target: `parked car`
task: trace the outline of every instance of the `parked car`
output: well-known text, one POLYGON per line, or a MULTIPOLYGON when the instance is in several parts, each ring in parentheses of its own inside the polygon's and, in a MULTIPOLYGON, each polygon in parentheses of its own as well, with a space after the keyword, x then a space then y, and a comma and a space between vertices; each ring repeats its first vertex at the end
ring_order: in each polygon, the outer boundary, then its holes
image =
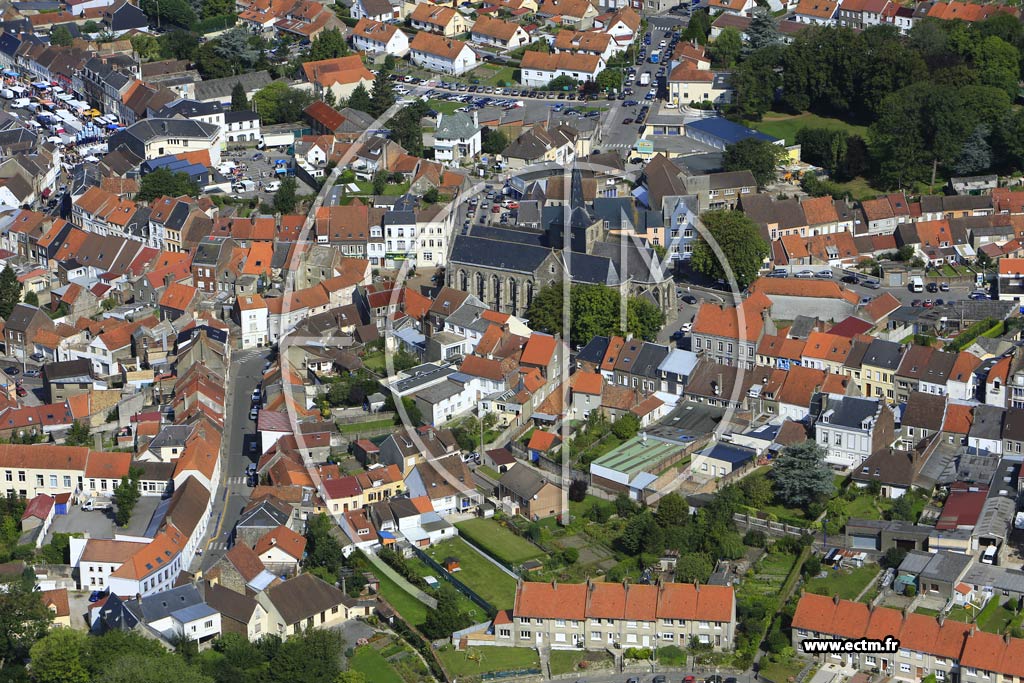
POLYGON ((793 275, 797 278, 804 279, 809 279, 814 277, 814 272, 810 270, 805 269, 798 272, 793 275))
POLYGON ((815 276, 822 279, 830 279, 834 276, 831 270, 821 270, 816 273, 815 276))
POLYGON ((684 323, 680 328, 679 332, 685 334, 692 332, 693 324, 691 323, 684 323))
POLYGON ((933 300, 929 299, 928 299, 923 302, 923 307, 927 309, 933 308, 934 304, 933 300))
POLYGON ((22 385, 18 385, 16 388, 16 393, 19 397, 23 397, 27 395, 27 390, 22 385))
POLYGON ((39 369, 31 368, 33 369, 27 369, 24 373, 26 377, 38 377, 41 373, 39 369))
POLYGON ((923 303, 921 299, 916 299, 911 302, 911 306, 914 307, 920 307, 923 303))
POLYGON ((20 369, 15 366, 9 366, 4 371, 7 375, 12 376, 16 376, 20 373, 20 369))
POLYGON ((97 602, 108 594, 106 590, 95 590, 90 593, 88 600, 91 604, 97 602))
POLYGON ((926 289, 929 293, 936 293, 938 290, 938 284, 933 282, 927 284, 926 289))
POLYGON ((968 298, 971 300, 985 300, 989 298, 988 292, 978 290, 971 293, 968 298))
POLYGON ((45 358, 45 356, 41 353, 37 352, 30 355, 30 359, 36 362, 42 362, 45 358))
POLYGON ((881 289, 881 283, 876 280, 867 280, 861 283, 864 287, 871 289, 881 289))
POLYGON ((258 416, 260 410, 256 407, 252 407, 249 413, 249 419, 252 420, 256 420, 258 416))
POLYGON ((860 284, 860 278, 856 275, 848 275, 841 278, 842 283, 853 284, 860 284))
POLYGON ((950 291, 950 286, 948 282, 942 282, 939 286, 940 291, 946 292, 950 291))
POLYGON ((691 294, 681 296, 681 299, 684 303, 693 305, 697 303, 697 300, 695 296, 691 294))

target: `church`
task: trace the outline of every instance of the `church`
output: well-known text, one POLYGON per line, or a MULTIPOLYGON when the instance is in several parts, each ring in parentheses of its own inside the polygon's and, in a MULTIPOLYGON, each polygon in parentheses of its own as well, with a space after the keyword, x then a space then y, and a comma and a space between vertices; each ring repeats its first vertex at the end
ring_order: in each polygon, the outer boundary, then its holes
MULTIPOLYGON (((446 276, 448 286, 474 295, 493 310, 522 317, 541 287, 567 279, 574 284, 601 285, 618 289, 622 296, 646 298, 668 314, 676 309, 675 286, 670 273, 651 248, 630 237, 610 236, 605 220, 594 215, 584 199, 582 175, 579 169, 573 169, 570 181, 570 202, 560 206, 544 206, 539 230, 475 225, 453 240, 446 276)), ((547 182, 563 182, 558 176, 549 178, 547 182)))

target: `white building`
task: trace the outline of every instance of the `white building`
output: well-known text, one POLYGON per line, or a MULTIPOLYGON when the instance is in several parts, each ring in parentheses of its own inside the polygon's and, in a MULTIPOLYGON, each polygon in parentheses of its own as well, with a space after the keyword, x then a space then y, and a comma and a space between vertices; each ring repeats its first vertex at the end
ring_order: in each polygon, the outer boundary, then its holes
POLYGON ((464 74, 477 66, 478 62, 475 52, 464 42, 423 31, 417 34, 410 44, 411 60, 418 66, 436 72, 457 75, 464 74))
POLYGON ((408 36, 394 25, 363 18, 359 21, 349 34, 353 47, 362 52, 369 54, 386 54, 398 57, 404 57, 409 51, 409 41, 408 36))
POLYGON ((224 137, 227 142, 237 142, 258 141, 261 137, 259 114, 253 111, 246 110, 242 111, 229 111, 224 113, 224 137))
POLYGON ((551 54, 532 51, 528 51, 524 54, 521 64, 521 85, 532 87, 542 87, 559 76, 567 76, 581 82, 592 81, 605 67, 605 62, 603 58, 597 55, 589 54, 577 54, 566 52, 551 54))
POLYGON ((481 132, 476 111, 471 113, 457 112, 447 115, 441 114, 434 136, 435 160, 453 165, 463 160, 475 158, 481 151, 481 132))
POLYGON ((261 295, 241 295, 236 302, 237 321, 241 329, 243 349, 253 348, 264 345, 268 342, 269 331, 268 326, 269 312, 265 301, 261 295))

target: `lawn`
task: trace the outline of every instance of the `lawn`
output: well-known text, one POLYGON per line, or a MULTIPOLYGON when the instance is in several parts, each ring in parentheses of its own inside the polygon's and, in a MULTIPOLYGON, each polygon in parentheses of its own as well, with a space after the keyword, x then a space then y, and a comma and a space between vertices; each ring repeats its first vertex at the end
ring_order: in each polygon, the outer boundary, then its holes
POLYGON ((499 479, 501 475, 490 467, 484 465, 480 465, 475 469, 495 481, 499 479))
POLYGON ((797 115, 787 115, 771 113, 763 117, 762 121, 753 123, 750 127, 778 138, 784 138, 787 145, 795 145, 796 133, 803 128, 823 128, 843 130, 866 139, 867 133, 867 127, 849 124, 839 119, 822 117, 809 113, 805 113, 797 115))
POLYGON ((550 654, 550 663, 551 675, 554 676, 570 673, 576 670, 576 666, 583 660, 585 652, 581 650, 552 650, 550 654))
POLYGON ((513 606, 517 581, 481 555, 461 538, 455 538, 433 545, 427 549, 427 553, 436 561, 440 563, 450 556, 458 558, 461 569, 454 573, 454 577, 465 584, 498 610, 507 609, 513 606))
POLYGON ((1009 623, 1013 620, 1014 614, 1012 610, 1001 604, 998 598, 992 598, 978 616, 976 623, 980 629, 987 632, 1000 634, 1004 632, 1009 623))
POLYGON ((425 621, 428 607, 395 583, 382 573, 375 573, 380 582, 380 593, 404 619, 415 626, 421 626, 425 621))
POLYGON ((368 369, 378 374, 382 375, 387 372, 386 368, 385 351, 373 351, 364 355, 362 359, 363 365, 368 369))
POLYGON ((868 564, 861 567, 849 570, 845 569, 836 570, 828 569, 828 576, 824 578, 815 578, 807 581, 806 588, 808 592, 830 596, 838 594, 840 598, 851 600, 857 598, 860 593, 879 574, 879 566, 872 564, 868 564))
POLYGON ((803 668, 806 662, 797 656, 785 655, 775 655, 763 658, 760 663, 759 673, 761 680, 768 680, 774 683, 786 683, 791 679, 795 679, 803 668))
POLYGON ((955 621, 967 623, 973 622, 975 610, 969 610, 964 607, 958 606, 950 610, 947 614, 947 619, 951 621, 955 621))
MULTIPOLYGON (((410 185, 409 181, 397 184, 388 183, 385 188, 383 194, 385 196, 399 196, 404 195, 408 190, 410 185)), ((358 194, 365 195, 370 195, 374 194, 373 183, 368 181, 354 181, 359 188, 358 194)))
POLYGON ((493 519, 476 518, 455 524, 460 532, 478 546, 498 559, 513 565, 543 556, 543 551, 528 541, 516 535, 493 519))
POLYGON ((363 646, 356 649, 354 654, 350 661, 350 668, 363 673, 367 680, 376 683, 403 683, 403 680, 381 654, 375 648, 368 646, 363 646))
POLYGON ((877 498, 865 492, 852 501, 847 501, 846 515, 851 518, 859 518, 875 520, 882 520, 884 510, 892 505, 880 506, 877 498))
POLYGON ((394 425, 394 420, 390 418, 385 419, 351 423, 343 423, 338 425, 339 431, 344 434, 349 434, 366 432, 386 428, 394 425))
POLYGON ((491 86, 499 86, 503 87, 516 85, 515 76, 516 69, 510 66, 495 67, 497 66, 487 64, 481 66, 474 72, 473 76, 480 81, 481 84, 491 86))
MULTIPOLYGON (((758 512, 768 513, 779 519, 789 518, 798 522, 805 519, 805 511, 800 508, 789 508, 773 502, 773 503, 759 507, 758 512)), ((754 477, 764 478, 768 476, 769 467, 763 467, 747 476, 747 479, 754 477)))
POLYGON ((587 494, 583 501, 577 502, 570 500, 568 504, 571 517, 574 519, 586 518, 592 508, 596 505, 603 505, 612 506, 611 502, 603 500, 595 496, 587 494))
POLYGON ((432 99, 427 101, 427 105, 432 109, 443 114, 451 114, 455 112, 455 110, 465 106, 463 102, 432 99))
POLYGON ((525 669, 539 669, 539 657, 536 649, 493 646, 470 647, 467 651, 457 651, 449 647, 439 650, 438 654, 448 673, 457 677, 478 675, 484 673, 506 671, 517 671, 525 669))
POLYGON ((792 568, 795 560, 794 556, 782 553, 771 553, 761 558, 754 566, 754 576, 743 579, 739 589, 739 597, 772 596, 778 593, 792 568))

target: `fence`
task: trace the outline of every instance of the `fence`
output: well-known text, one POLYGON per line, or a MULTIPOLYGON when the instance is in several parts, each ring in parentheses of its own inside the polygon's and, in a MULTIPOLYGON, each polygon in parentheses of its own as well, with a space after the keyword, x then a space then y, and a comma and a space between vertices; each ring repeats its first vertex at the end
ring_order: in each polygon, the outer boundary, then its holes
POLYGON ((413 626, 407 622, 393 605, 383 600, 389 606, 393 614, 393 619, 389 624, 392 628, 396 632, 418 651, 429 668, 431 673, 439 681, 450 681, 454 680, 447 672, 429 641, 413 626))
POLYGON ((420 560, 436 571, 446 580, 478 606, 482 608, 487 616, 490 617, 497 613, 497 609, 462 582, 454 577, 451 573, 418 547, 413 546, 414 552, 420 560))
POLYGON ((736 523, 746 530, 757 529, 776 536, 791 535, 798 537, 810 532, 810 529, 777 522, 773 522, 742 513, 734 513, 733 518, 736 523))
POLYGON ((411 584, 380 558, 372 553, 365 553, 367 560, 373 564, 376 571, 379 571, 392 581, 399 587, 432 609, 436 609, 437 605, 437 600, 411 584))
POLYGON ((494 672, 485 673, 480 676, 481 680, 492 680, 515 677, 533 676, 542 674, 542 669, 521 669, 523 670, 494 672))

